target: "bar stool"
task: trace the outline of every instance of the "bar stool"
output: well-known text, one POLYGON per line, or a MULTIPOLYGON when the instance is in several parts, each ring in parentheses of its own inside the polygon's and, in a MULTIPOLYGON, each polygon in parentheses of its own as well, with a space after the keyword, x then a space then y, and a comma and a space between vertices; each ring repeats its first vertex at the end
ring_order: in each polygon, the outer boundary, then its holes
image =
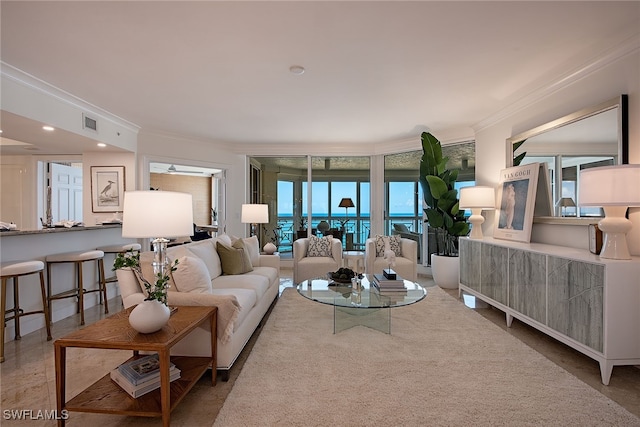
POLYGON ((48 341, 52 339, 50 328, 50 320, 45 291, 44 274, 43 275, 44 265, 42 261, 35 260, 31 261, 17 261, 7 262, 0 264, 2 303, 0 309, 0 362, 4 362, 4 341, 6 322, 13 319, 15 324, 15 340, 21 340, 20 329, 20 319, 22 316, 43 313, 44 315, 48 341), (19 277, 34 274, 39 273, 43 309, 38 311, 25 312, 20 308, 19 299, 19 277), (6 311, 6 286, 9 279, 13 280, 13 293, 14 305, 12 309, 6 311), (7 312, 14 314, 10 317, 6 317, 7 312))
POLYGON ((100 302, 101 305, 104 299, 105 313, 108 313, 108 309, 105 278, 104 267, 104 252, 97 250, 91 250, 87 251, 72 252, 50 255, 46 257, 47 268, 48 306, 49 311, 51 314, 51 301, 55 300, 73 297, 78 298, 78 306, 77 310, 81 315, 81 325, 85 325, 84 316, 84 293, 99 292, 100 302), (51 265, 58 263, 74 263, 76 272, 76 288, 53 295, 51 290, 52 284, 51 269, 51 265), (84 288, 83 277, 83 262, 97 261, 98 271, 98 289, 88 290, 84 288))
MULTIPOLYGON (((112 245, 102 246, 95 249, 102 251, 105 255, 112 254, 116 255, 120 253, 125 253, 129 251, 139 252, 141 249, 141 245, 137 243, 127 243, 129 244, 116 245, 112 245)), ((112 283, 117 281, 117 277, 115 275, 105 279, 105 283, 112 283)))

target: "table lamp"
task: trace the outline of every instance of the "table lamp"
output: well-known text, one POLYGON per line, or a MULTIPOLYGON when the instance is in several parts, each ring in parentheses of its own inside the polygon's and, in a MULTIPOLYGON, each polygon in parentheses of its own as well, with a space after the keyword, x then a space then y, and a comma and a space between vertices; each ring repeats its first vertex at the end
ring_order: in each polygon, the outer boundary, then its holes
POLYGON ((345 216, 348 217, 348 208, 352 207, 356 207, 355 206, 351 198, 342 198, 339 204, 339 207, 344 207, 345 209, 345 216))
POLYGON ((624 217, 628 207, 640 207, 640 163, 630 165, 622 165, 598 167, 581 170, 579 177, 578 206, 597 206, 603 208, 605 216, 598 224, 600 229, 603 233, 603 246, 600 254, 601 258, 626 260, 631 259, 626 240, 626 234, 632 227, 632 223, 624 217))
POLYGON ((257 235, 257 224, 265 223, 269 223, 268 210, 268 204, 243 204, 241 214, 241 222, 251 224, 250 235, 251 236, 257 235))
POLYGON ((561 197, 556 204, 556 207, 560 207, 561 209, 561 214, 563 217, 567 215, 565 209, 568 207, 575 207, 576 205, 573 199, 569 197, 561 197))
POLYGON ((460 209, 471 209, 472 214, 469 219, 472 225, 471 234, 468 236, 472 239, 483 239, 482 224, 485 220, 481 214, 482 210, 495 209, 495 190, 493 187, 483 186, 473 186, 471 187, 464 187, 460 189, 460 198, 459 205, 460 209))
POLYGON ((348 208, 352 207, 356 207, 355 206, 351 198, 342 198, 339 204, 339 207, 344 207, 345 209, 345 219, 344 223, 341 222, 342 229, 344 229, 345 225, 348 221, 348 208))
POLYGON ((127 191, 124 193, 123 212, 122 237, 133 238, 152 238, 154 253, 153 269, 156 276, 160 274, 164 276, 169 262, 166 257, 166 248, 170 238, 193 235, 193 217, 192 194, 164 191, 127 191))

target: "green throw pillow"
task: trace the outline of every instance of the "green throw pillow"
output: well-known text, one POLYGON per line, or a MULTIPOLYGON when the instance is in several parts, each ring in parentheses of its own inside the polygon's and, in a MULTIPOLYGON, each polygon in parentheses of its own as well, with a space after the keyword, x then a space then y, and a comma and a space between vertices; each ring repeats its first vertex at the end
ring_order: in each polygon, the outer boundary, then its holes
POLYGON ((245 250, 243 241, 240 239, 235 241, 231 247, 223 244, 220 241, 216 242, 216 248, 221 261, 222 273, 225 275, 232 275, 241 274, 253 271, 253 268, 250 260, 245 250))

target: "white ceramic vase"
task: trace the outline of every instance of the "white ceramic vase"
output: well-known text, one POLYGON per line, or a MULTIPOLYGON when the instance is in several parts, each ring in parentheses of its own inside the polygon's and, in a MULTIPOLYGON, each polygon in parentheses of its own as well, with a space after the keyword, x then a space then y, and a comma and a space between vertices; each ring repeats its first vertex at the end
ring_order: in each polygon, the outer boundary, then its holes
POLYGON ((432 276, 436 285, 442 288, 451 289, 457 289, 459 286, 459 256, 450 257, 433 254, 431 256, 431 268, 432 276))
POLYGON ((170 315, 170 309, 164 304, 156 300, 145 300, 136 306, 129 315, 129 323, 135 330, 141 333, 152 333, 158 331, 168 322, 170 315))
POLYGON ((277 249, 277 247, 271 242, 267 242, 263 248, 263 249, 266 254, 271 255, 275 253, 277 249))

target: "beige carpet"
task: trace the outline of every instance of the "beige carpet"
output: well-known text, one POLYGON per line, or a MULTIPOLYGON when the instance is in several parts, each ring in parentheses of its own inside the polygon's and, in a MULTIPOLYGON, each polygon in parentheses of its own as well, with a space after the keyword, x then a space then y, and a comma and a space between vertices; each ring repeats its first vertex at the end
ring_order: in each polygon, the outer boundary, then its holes
POLYGON ((271 314, 213 426, 393 426, 640 426, 640 419, 582 382, 439 289, 429 288, 427 298, 420 303, 392 310, 392 336, 360 326, 333 335, 333 307, 304 299, 293 289, 286 290, 271 314))

